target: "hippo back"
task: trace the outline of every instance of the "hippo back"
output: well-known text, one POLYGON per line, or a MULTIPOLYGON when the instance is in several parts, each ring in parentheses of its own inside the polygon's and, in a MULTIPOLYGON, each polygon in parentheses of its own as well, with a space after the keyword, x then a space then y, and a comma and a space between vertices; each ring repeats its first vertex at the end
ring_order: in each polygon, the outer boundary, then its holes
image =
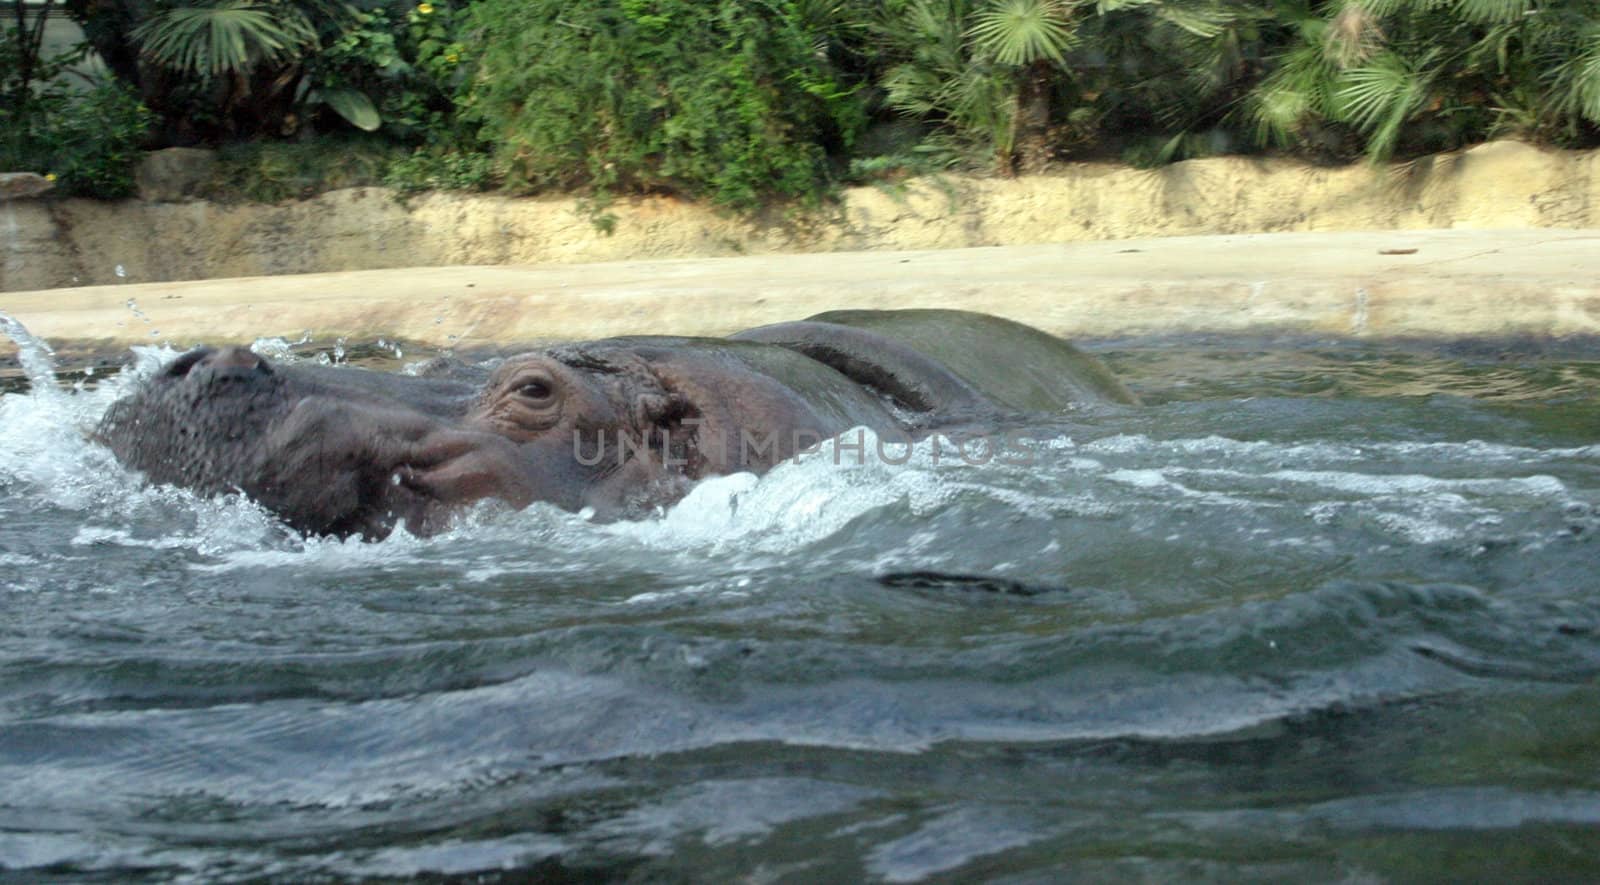
POLYGON ((824 312, 804 321, 757 328, 733 336, 792 348, 828 363, 856 380, 880 390, 909 408, 952 418, 980 414, 983 404, 1014 412, 1050 413, 1083 403, 1137 403, 1137 398, 1094 357, 1048 333, 1002 318, 958 310, 912 309, 891 311, 847 310, 824 312))

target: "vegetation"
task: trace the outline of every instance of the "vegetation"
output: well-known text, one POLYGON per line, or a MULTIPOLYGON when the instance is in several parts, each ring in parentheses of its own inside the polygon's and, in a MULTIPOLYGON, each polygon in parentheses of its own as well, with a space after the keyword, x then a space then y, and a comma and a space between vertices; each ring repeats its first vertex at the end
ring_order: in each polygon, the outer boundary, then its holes
POLYGON ((402 190, 502 187, 521 192, 553 188, 585 192, 598 211, 618 193, 673 193, 744 211, 774 200, 815 201, 837 184, 954 167, 1005 175, 1037 171, 1065 159, 1117 159, 1147 166, 1204 155, 1271 151, 1323 162, 1384 161, 1506 136, 1565 147, 1600 146, 1600 5, 1591 0, 606 0, 578 4, 541 0, 67 0, 27 10, 15 0, 0 35, 0 166, 52 171, 69 191, 109 196, 127 193, 135 148, 183 144, 225 145, 221 191, 246 198, 277 199, 344 183, 384 182, 402 190), (44 58, 40 21, 66 13, 85 28, 85 47, 44 58), (67 74, 92 50, 111 75, 94 83, 67 74))
POLYGON ((536 187, 592 187, 603 197, 616 190, 677 192, 737 209, 752 209, 768 198, 806 198, 818 194, 829 183, 828 153, 846 150, 865 119, 860 102, 821 55, 794 4, 765 0, 598 0, 580 5, 558 0, 482 0, 472 8, 472 27, 481 42, 478 73, 467 91, 467 103, 512 184, 536 187))
POLYGON ((84 47, 46 56, 43 51, 44 28, 50 8, 48 4, 31 20, 23 15, 20 2, 14 4, 11 21, 0 33, 0 171, 31 170, 51 176, 59 193, 118 198, 130 195, 134 189, 132 168, 149 122, 149 114, 132 93, 118 82, 69 78, 68 71, 84 59, 84 47))

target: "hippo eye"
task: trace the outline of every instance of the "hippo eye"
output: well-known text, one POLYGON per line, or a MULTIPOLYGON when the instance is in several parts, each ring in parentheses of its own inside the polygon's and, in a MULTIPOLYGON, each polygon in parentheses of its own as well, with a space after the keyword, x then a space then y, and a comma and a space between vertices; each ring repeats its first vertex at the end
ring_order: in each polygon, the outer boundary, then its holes
POLYGON ((539 401, 550 399, 551 389, 547 382, 539 379, 533 379, 519 384, 514 392, 521 397, 532 400, 539 401))

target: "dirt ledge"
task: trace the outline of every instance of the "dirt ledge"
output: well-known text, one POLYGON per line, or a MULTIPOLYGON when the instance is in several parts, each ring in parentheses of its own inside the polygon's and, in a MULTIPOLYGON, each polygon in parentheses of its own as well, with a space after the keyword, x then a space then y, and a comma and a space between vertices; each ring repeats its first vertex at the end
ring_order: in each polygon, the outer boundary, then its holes
POLYGON ((60 287, 411 267, 567 263, 851 251, 940 249, 1104 241, 1130 238, 1279 232, 1600 227, 1600 152, 1555 151, 1505 141, 1389 166, 1317 167, 1281 159, 1226 157, 1192 160, 1149 171, 1105 164, 1071 164, 1042 175, 1005 180, 947 176, 847 190, 839 203, 809 216, 778 214, 762 222, 719 215, 706 207, 660 196, 619 202, 613 235, 598 232, 572 198, 524 198, 439 192, 401 202, 382 188, 357 188, 275 205, 225 205, 199 201, 96 201, 42 198, 0 203, 0 292, 60 287))
MULTIPOLYGON (((1064 336, 1097 337, 1183 333, 1296 334, 1361 338, 1567 337, 1600 335, 1600 230, 1453 230, 1235 235, 939 250, 631 261, 594 264, 412 268, 0 293, 0 309, 51 343, 108 347, 159 340, 177 345, 245 341, 264 336, 370 341, 382 336, 438 346, 471 346, 640 334, 716 335, 830 309, 936 307, 980 310, 1018 319, 1064 336)), ((0 339, 0 354, 15 351, 0 339)))

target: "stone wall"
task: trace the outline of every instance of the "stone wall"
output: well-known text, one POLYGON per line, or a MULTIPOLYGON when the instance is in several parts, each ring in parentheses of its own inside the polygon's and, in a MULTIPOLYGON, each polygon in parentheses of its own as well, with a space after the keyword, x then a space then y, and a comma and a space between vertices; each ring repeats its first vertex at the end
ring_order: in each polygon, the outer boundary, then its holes
POLYGON ((197 200, 100 202, 46 197, 0 202, 0 291, 18 291, 70 286, 426 266, 564 263, 667 257, 700 257, 851 250, 909 250, 1226 233, 1474 228, 1600 228, 1600 152, 1552 152, 1509 141, 1397 165, 1326 168, 1279 160, 1220 158, 1189 161, 1150 171, 1095 164, 1070 165, 1051 174, 1011 180, 935 177, 896 187, 850 189, 839 206, 813 216, 741 220, 671 198, 645 198, 617 205, 614 233, 600 233, 570 198, 510 198, 487 195, 433 194, 403 202, 381 188, 350 189, 277 205, 221 205, 197 200))

